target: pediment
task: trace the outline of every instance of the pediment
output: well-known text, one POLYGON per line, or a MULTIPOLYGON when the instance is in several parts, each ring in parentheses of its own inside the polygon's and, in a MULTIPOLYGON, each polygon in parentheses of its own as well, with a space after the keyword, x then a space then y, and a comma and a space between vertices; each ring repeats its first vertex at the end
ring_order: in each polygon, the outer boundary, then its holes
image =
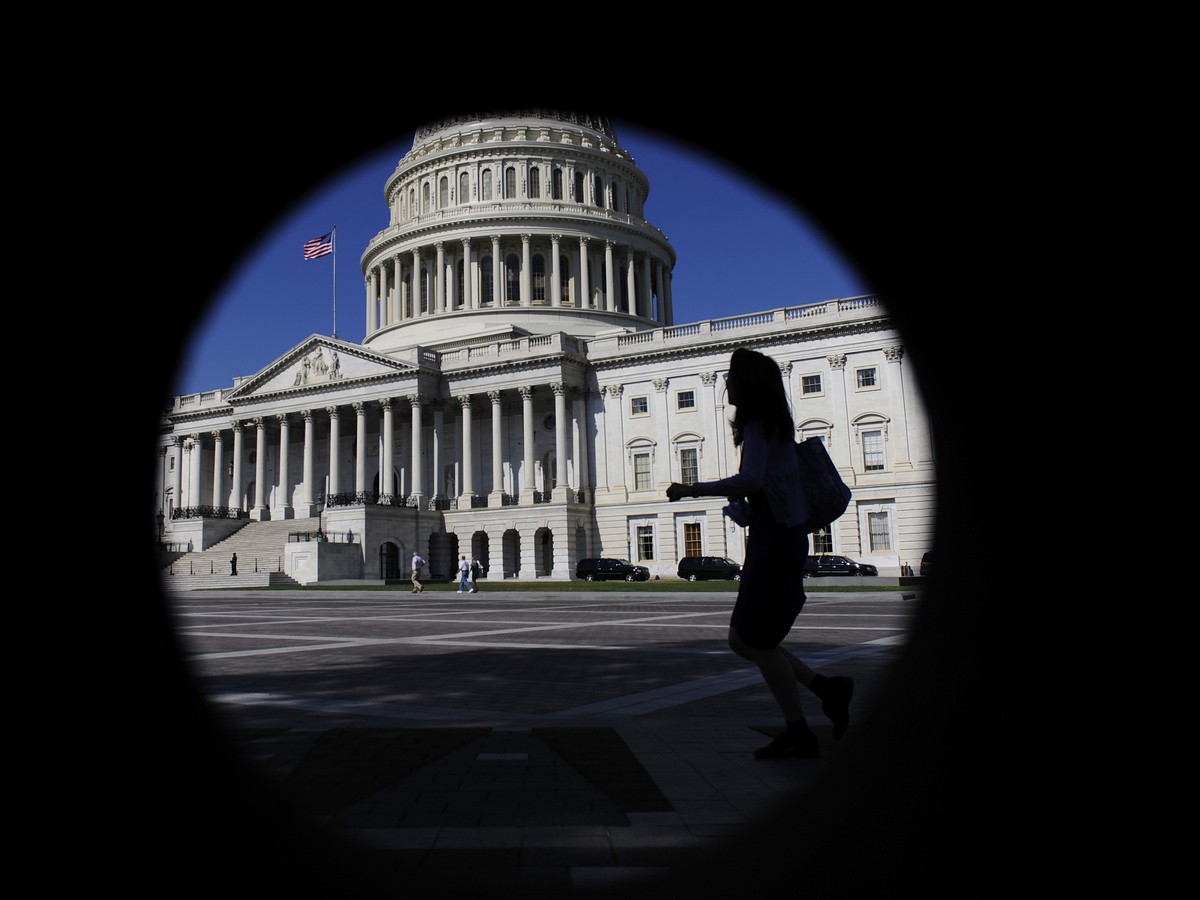
POLYGON ((360 346, 321 336, 313 335, 251 377, 243 380, 227 398, 232 401, 245 400, 255 396, 300 393, 317 388, 339 387, 344 384, 416 372, 413 365, 371 352, 360 346))

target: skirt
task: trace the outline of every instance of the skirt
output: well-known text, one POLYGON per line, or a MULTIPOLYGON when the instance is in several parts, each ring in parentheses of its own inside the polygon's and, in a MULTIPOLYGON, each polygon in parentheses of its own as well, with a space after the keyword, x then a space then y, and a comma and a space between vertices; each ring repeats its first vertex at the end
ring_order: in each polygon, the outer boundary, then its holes
POLYGON ((773 517, 766 502, 751 503, 747 552, 736 601, 731 615, 730 624, 746 644, 757 649, 768 649, 778 646, 788 634, 806 601, 803 583, 803 570, 808 551, 808 536, 801 526, 788 528, 778 524, 773 517))

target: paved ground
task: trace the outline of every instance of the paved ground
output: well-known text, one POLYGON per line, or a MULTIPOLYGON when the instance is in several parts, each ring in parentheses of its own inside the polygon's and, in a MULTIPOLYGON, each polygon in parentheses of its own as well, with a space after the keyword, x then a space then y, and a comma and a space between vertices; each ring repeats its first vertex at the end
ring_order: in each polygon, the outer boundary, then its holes
POLYGON ((903 651, 916 597, 895 592, 822 594, 814 590, 788 645, 817 669, 854 676, 856 687, 851 734, 835 745, 815 697, 804 695, 811 723, 822 740, 822 760, 761 761, 752 755, 783 723, 756 670, 732 654, 723 642, 734 591, 711 593, 427 593, 415 596, 403 589, 393 592, 195 591, 168 598, 174 625, 197 684, 252 771, 280 794, 293 816, 333 842, 344 842, 404 884, 475 884, 531 896, 644 884, 698 864, 789 799, 811 788, 854 742, 854 721, 870 713, 873 698, 903 651))

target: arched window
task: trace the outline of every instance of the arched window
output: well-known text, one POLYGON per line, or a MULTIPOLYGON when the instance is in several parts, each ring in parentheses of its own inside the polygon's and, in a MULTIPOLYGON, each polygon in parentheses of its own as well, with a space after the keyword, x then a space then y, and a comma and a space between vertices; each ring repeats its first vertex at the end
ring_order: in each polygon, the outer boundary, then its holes
POLYGON ((439 208, 444 209, 449 206, 448 185, 448 178, 442 175, 439 185, 439 208))
POLYGON ((494 301, 494 286, 492 257, 489 255, 483 258, 480 263, 481 283, 481 303, 485 305, 491 305, 494 301))
POLYGON ((509 254, 506 258, 505 262, 506 270, 506 293, 505 298, 508 303, 516 303, 520 301, 519 277, 520 271, 520 262, 517 254, 509 254))
POLYGON ((576 172, 574 182, 573 200, 580 203, 584 202, 584 181, 582 172, 576 172))
POLYGON ((597 175, 594 182, 594 199, 597 206, 602 208, 605 206, 604 197, 604 186, 601 177, 597 175))
POLYGON ((430 188, 428 183, 425 183, 422 187, 422 206, 423 212, 430 212, 430 188))
POLYGON ((470 202, 469 183, 469 175, 465 172, 460 174, 458 194, 457 200, 458 204, 464 204, 470 202))
POLYGON ((544 302, 546 299, 546 282, 545 263, 544 258, 541 254, 533 255, 531 262, 532 268, 532 298, 533 302, 544 302))
POLYGON ((504 178, 504 199, 515 199, 517 196, 516 181, 516 172, 515 167, 510 166, 505 169, 504 178))
POLYGON ((571 301, 570 292, 570 259, 565 255, 560 255, 560 291, 563 303, 574 305, 571 301))
POLYGON ((528 193, 530 198, 540 198, 541 194, 540 181, 540 171, 538 167, 534 166, 529 169, 529 189, 528 193))
POLYGON ((492 200, 492 185, 493 175, 491 169, 485 169, 481 176, 481 186, 480 191, 482 200, 492 200))
POLYGON ((409 217, 415 216, 417 211, 416 200, 416 194, 414 189, 410 189, 409 194, 408 206, 407 213, 409 217))
POLYGON ((552 174, 552 200, 563 200, 563 174, 561 169, 555 168, 552 174))

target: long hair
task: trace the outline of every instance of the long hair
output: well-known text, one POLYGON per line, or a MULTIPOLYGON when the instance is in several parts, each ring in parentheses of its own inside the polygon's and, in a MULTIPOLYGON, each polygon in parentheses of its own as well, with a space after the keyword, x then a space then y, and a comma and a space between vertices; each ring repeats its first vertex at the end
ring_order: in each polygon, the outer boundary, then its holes
POLYGON ((792 435, 794 427, 791 410, 784 387, 782 374, 778 364, 768 356, 750 349, 738 348, 731 355, 729 377, 737 382, 739 398, 742 402, 737 405, 735 414, 730 421, 735 446, 740 446, 743 440, 745 427, 754 420, 762 422, 768 439, 792 435))

